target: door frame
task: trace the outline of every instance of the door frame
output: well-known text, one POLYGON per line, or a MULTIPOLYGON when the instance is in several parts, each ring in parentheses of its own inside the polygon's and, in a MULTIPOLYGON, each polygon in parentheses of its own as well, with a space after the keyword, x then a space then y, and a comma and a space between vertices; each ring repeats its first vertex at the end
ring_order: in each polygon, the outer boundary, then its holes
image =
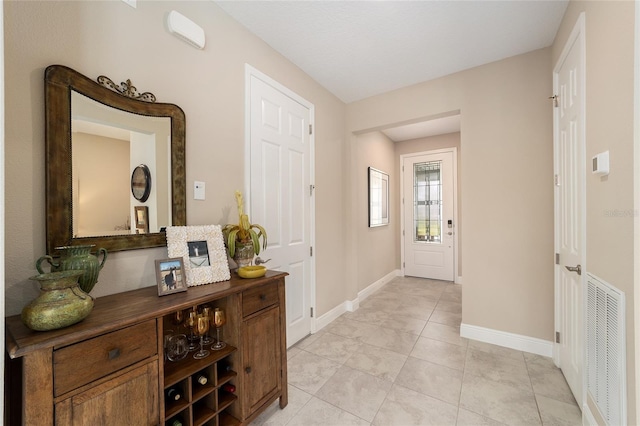
MULTIPOLYGON (((580 230, 582 242, 581 253, 582 261, 581 266, 583 272, 580 279, 580 284, 582 288, 582 313, 586 311, 586 274, 588 270, 587 263, 586 237, 587 233, 586 214, 586 99, 586 47, 585 14, 583 11, 577 19, 575 24, 552 71, 553 85, 553 93, 557 94, 559 89, 558 84, 558 72, 568 55, 571 48, 574 44, 580 49, 580 66, 583 72, 583 77, 580 89, 581 93, 581 108, 582 121, 579 131, 581 136, 578 141, 582 149, 583 157, 576 162, 580 167, 581 182, 580 189, 582 198, 579 212, 582 217, 580 230)), ((554 331, 559 331, 560 305, 560 269, 562 265, 554 264, 554 331)), ((554 175, 558 173, 559 127, 559 108, 553 108, 553 129, 554 175)), ((560 220, 558 193, 554 187, 554 253, 558 253, 560 237, 558 232, 560 220)), ((582 410, 586 399, 587 385, 586 376, 586 369, 583 361, 582 372, 582 401, 577 401, 582 410)), ((553 359, 556 366, 560 367, 560 346, 553 338, 553 359)), ((582 360, 586 360, 585 328, 584 314, 581 328, 583 340, 582 351, 582 360)))
POLYGON ((459 253, 458 234, 456 230, 458 223, 458 175, 457 164, 458 160, 457 153, 457 147, 452 147, 400 155, 399 159, 400 163, 399 167, 400 173, 400 177, 399 181, 400 185, 400 195, 399 199, 400 205, 400 230, 401 266, 400 270, 403 277, 405 270, 405 209, 403 187, 404 189, 404 174, 403 170, 404 160, 413 157, 435 154, 448 153, 452 153, 453 159, 452 163, 453 173, 453 192, 454 250, 453 268, 454 276, 454 282, 460 285, 458 270, 458 257, 459 253))
MULTIPOLYGON (((244 181, 244 194, 250 194, 251 169, 251 77, 257 78, 266 84, 304 106, 309 110, 309 124, 313 130, 309 136, 310 155, 309 164, 310 183, 314 189, 310 201, 310 244, 313 249, 316 241, 315 234, 316 223, 315 216, 315 105, 303 98, 277 81, 245 62, 245 123, 244 134, 245 138, 244 181)), ((310 297, 310 308, 313 313, 311 316, 310 333, 314 334, 317 330, 316 287, 316 257, 315 252, 310 258, 310 281, 309 285, 310 297)), ((247 211, 251 212, 250 197, 245 197, 245 206, 247 211)))

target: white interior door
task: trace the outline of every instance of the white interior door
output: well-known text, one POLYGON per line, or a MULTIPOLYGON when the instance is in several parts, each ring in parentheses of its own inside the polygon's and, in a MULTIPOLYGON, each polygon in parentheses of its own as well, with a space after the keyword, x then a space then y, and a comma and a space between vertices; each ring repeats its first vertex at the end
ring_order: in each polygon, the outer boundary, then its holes
POLYGON ((554 72, 554 92, 557 96, 554 110, 555 192, 555 223, 556 266, 555 279, 556 305, 556 329, 558 333, 555 346, 556 361, 563 372, 578 404, 582 406, 583 393, 582 389, 583 377, 583 285, 582 272, 585 266, 584 257, 584 213, 586 209, 584 195, 585 161, 584 108, 584 59, 581 41, 582 31, 572 34, 554 72))
POLYGON ((454 157, 451 151, 414 156, 403 157, 404 255, 404 274, 417 277, 454 281, 454 157))
POLYGON ((311 256, 312 238, 312 201, 311 180, 312 176, 311 159, 312 154, 310 130, 311 110, 293 98, 274 82, 250 73, 250 195, 250 221, 263 225, 268 234, 268 246, 265 252, 259 255, 264 259, 271 259, 267 265, 271 269, 288 272, 286 279, 287 342, 289 347, 311 333, 311 314, 313 267, 311 256))

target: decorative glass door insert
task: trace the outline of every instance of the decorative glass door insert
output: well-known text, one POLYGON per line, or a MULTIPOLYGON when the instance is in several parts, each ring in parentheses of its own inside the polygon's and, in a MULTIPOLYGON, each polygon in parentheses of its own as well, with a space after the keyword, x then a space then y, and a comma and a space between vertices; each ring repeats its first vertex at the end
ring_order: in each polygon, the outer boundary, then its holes
POLYGON ((413 187, 414 193, 413 238, 414 242, 425 242, 442 244, 442 198, 441 161, 414 163, 414 183, 413 187))

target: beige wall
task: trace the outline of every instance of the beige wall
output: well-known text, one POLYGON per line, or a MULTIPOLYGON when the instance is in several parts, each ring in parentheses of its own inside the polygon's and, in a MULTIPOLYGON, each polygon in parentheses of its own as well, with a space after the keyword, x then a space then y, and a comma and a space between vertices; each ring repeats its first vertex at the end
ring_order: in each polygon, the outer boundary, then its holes
POLYGON ((131 219, 130 146, 129 141, 78 132, 73 134, 73 158, 72 175, 74 179, 73 187, 75 192, 73 213, 74 217, 73 228, 74 235, 86 236, 105 235, 112 235, 118 226, 122 227, 127 223, 136 223, 131 219))
MULTIPOLYGON (((66 65, 92 78, 103 74, 118 82, 130 78, 138 90, 153 92, 160 102, 176 103, 186 112, 187 224, 224 224, 234 220, 234 190, 244 188, 244 65, 248 63, 286 86, 315 105, 316 223, 317 310, 320 315, 345 300, 343 237, 343 164, 345 116, 344 104, 221 11, 212 1, 138 1, 136 10, 119 1, 90 2, 80 1, 10 2, 4 2, 6 118, 6 314, 18 314, 23 306, 37 295, 37 286, 27 278, 35 274, 34 262, 45 253, 44 168, 44 116, 43 71, 50 64, 66 65), (166 14, 174 8, 203 27, 208 41, 204 50, 198 50, 165 31, 166 14), (206 181, 206 201, 193 201, 193 180, 206 181)), ((153 285, 155 281, 154 260, 167 256, 166 247, 115 253, 109 256, 93 294, 97 296, 153 285)))
POLYGON ((636 369, 634 309, 634 250, 634 218, 633 189, 634 185, 633 152, 634 124, 634 2, 602 1, 571 1, 552 48, 552 65, 555 65, 581 12, 585 11, 586 47, 586 158, 587 165, 586 188, 586 230, 586 270, 625 292, 626 297, 628 424, 637 424, 635 368, 636 369), (609 149, 611 174, 602 178, 589 172, 590 160, 595 154, 609 149))
MULTIPOLYGON (((396 171, 399 175, 401 173, 400 162, 400 156, 408 154, 448 148, 457 148, 457 209, 458 223, 454 225, 459 247, 462 243, 462 223, 461 206, 462 198, 461 175, 461 165, 460 132, 446 134, 398 142, 395 143, 396 171)), ((462 251, 458 249, 456 280, 462 276, 462 251)), ((400 216, 401 206, 399 202, 395 207, 397 211, 396 214, 400 216)), ((398 239, 396 249, 399 256, 400 254, 400 241, 398 239)), ((401 194, 399 178, 398 180, 397 187, 401 194)), ((402 262, 399 258, 398 262, 402 262)))
MULTIPOLYGON (((462 208, 464 239, 461 247, 464 258, 463 323, 543 339, 551 341, 553 334, 553 193, 552 112, 547 98, 551 90, 550 65, 550 49, 543 49, 353 103, 347 106, 347 134, 425 118, 459 110, 461 114, 461 186, 464 190, 462 208)), ((357 164, 351 150, 351 164, 357 164)), ((357 189, 352 185, 352 194, 357 189)))
POLYGON ((361 291, 383 277, 399 268, 398 255, 396 251, 399 237, 399 217, 394 208, 398 203, 398 187, 399 177, 395 168, 394 145, 383 133, 377 131, 358 136, 357 140, 358 150, 358 164, 357 168, 358 178, 358 219, 355 225, 358 231, 358 248, 357 252, 358 260, 358 284, 357 291, 361 291), (389 174, 389 206, 390 212, 388 225, 370 228, 368 226, 368 167, 372 167, 389 174))

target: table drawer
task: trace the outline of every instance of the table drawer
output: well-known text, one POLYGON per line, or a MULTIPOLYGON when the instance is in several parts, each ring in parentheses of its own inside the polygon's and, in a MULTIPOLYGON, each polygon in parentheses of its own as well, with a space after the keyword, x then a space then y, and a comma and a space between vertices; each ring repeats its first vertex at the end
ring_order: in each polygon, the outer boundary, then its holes
POLYGON ((248 316, 265 308, 278 303, 278 286, 273 284, 267 284, 246 290, 242 294, 242 306, 243 316, 248 316))
POLYGON ((157 350, 156 321, 152 320, 91 339, 54 351, 53 355, 54 389, 55 396, 59 396, 67 392, 156 354, 157 350))

